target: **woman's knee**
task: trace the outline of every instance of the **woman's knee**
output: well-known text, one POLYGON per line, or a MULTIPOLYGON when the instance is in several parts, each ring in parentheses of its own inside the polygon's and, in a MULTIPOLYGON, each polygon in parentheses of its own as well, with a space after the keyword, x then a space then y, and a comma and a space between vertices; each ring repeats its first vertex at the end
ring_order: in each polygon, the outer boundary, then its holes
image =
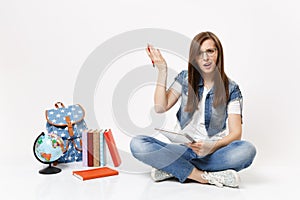
POLYGON ((247 141, 241 141, 243 142, 242 149, 243 152, 250 161, 251 159, 251 163, 256 155, 256 147, 251 143, 247 141))
POLYGON ((236 141, 237 149, 235 149, 236 155, 235 154, 236 159, 237 160, 240 166, 238 170, 249 167, 252 163, 256 155, 256 147, 251 143, 247 141, 236 141))
POLYGON ((139 135, 134 137, 133 137, 130 142, 130 149, 133 155, 136 153, 139 153, 143 152, 145 148, 144 149, 144 145, 143 145, 147 137, 148 136, 139 135))

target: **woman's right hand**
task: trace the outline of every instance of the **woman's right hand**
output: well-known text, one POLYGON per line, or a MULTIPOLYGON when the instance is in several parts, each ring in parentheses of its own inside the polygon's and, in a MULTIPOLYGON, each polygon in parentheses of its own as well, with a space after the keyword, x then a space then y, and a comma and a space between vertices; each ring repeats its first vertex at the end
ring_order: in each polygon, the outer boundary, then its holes
POLYGON ((167 64, 165 60, 162 56, 160 51, 159 50, 154 48, 153 46, 148 44, 146 50, 147 53, 150 58, 155 66, 156 66, 159 71, 167 71, 167 64))
POLYGON ((217 142, 218 141, 198 141, 194 143, 187 143, 187 146, 191 148, 198 156, 205 156, 214 152, 215 150, 215 148, 214 148, 217 142))

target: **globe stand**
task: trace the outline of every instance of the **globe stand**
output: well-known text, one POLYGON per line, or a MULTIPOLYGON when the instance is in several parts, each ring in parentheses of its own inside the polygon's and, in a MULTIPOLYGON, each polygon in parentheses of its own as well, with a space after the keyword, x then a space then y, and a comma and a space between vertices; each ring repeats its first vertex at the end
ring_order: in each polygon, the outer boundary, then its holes
POLYGON ((39 173, 42 174, 55 174, 61 172, 61 169, 57 168, 58 167, 54 167, 50 164, 52 163, 49 163, 49 166, 41 170, 39 170, 39 173))

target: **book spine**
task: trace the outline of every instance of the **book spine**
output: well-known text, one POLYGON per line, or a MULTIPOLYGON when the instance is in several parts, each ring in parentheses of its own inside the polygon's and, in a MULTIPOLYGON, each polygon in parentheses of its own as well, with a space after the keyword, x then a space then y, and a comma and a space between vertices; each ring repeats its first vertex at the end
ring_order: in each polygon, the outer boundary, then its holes
POLYGON ((103 136, 104 132, 103 129, 100 133, 100 165, 101 167, 105 166, 105 158, 104 160, 105 156, 104 147, 105 147, 104 134, 103 136))
POLYGON ((93 134, 93 166, 97 166, 96 167, 100 166, 100 131, 95 131, 93 134))
POLYGON ((110 129, 104 133, 104 136, 109 150, 115 167, 118 167, 121 163, 121 159, 117 148, 116 145, 115 141, 112 134, 111 129, 110 129))
POLYGON ((83 131, 82 136, 82 160, 83 166, 88 166, 87 163, 87 136, 88 130, 84 130, 86 131, 83 131))
POLYGON ((73 175, 77 178, 78 178, 83 181, 86 180, 84 178, 77 174, 73 172, 73 175))
POLYGON ((93 166, 93 132, 88 132, 87 136, 88 142, 88 149, 87 147, 88 151, 87 153, 88 157, 88 166, 91 167, 93 166))

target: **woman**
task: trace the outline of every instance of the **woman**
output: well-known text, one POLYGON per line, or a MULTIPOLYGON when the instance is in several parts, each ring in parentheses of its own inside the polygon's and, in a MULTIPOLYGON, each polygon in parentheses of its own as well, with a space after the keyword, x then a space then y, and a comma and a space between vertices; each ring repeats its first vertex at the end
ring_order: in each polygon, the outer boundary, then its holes
POLYGON ((170 88, 166 91, 167 69, 167 65, 159 50, 150 45, 146 48, 147 53, 158 70, 158 75, 156 88, 154 98, 156 112, 161 113, 168 111, 178 100, 181 96, 181 105, 177 113, 177 117, 181 131, 193 136, 196 142, 184 144, 168 144, 148 136, 138 136, 133 138, 130 144, 131 152, 135 158, 153 167, 151 175, 155 181, 159 181, 174 177, 182 183, 189 179, 203 184, 207 183, 216 185, 220 187, 224 186, 235 187, 239 187, 239 177, 237 172, 250 166, 256 154, 256 149, 251 143, 241 140, 242 132, 242 94, 237 84, 228 78, 224 70, 223 48, 218 38, 212 32, 202 32, 195 36, 192 41, 190 48, 189 56, 188 71, 185 70, 178 74, 170 88))

